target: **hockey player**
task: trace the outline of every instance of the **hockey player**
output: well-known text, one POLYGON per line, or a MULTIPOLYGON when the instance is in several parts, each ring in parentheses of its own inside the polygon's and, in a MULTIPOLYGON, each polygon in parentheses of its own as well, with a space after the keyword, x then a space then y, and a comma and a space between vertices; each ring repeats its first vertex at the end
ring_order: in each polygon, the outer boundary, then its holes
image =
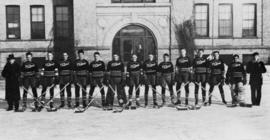
POLYGON ((87 102, 86 93, 87 95, 86 90, 88 82, 89 70, 88 72, 89 65, 88 61, 84 58, 84 51, 82 50, 78 50, 78 58, 75 62, 74 67, 75 74, 74 75, 75 93, 75 107, 79 107, 80 103, 79 99, 80 97, 80 88, 82 91, 82 104, 84 108, 87 106, 86 100, 87 102))
POLYGON ((61 103, 59 107, 62 108, 65 106, 65 89, 67 93, 67 104, 68 108, 70 108, 72 107, 71 102, 71 84, 73 80, 73 68, 72 63, 69 59, 69 57, 67 53, 65 52, 61 55, 63 55, 63 60, 59 62, 59 78, 60 92, 61 90, 60 97, 61 103))
MULTIPOLYGON (((37 98, 37 89, 36 89, 38 85, 38 77, 39 75, 38 70, 38 66, 32 60, 32 54, 31 52, 27 52, 26 55, 26 61, 22 64, 21 69, 21 77, 23 84, 23 89, 24 87, 23 94, 23 105, 22 110, 25 110, 27 106, 27 96, 29 87, 31 86, 34 99, 35 98, 37 98)), ((34 104, 35 108, 31 111, 37 111, 38 107, 38 102, 35 101, 34 104)))
POLYGON ((153 54, 149 54, 148 57, 149 57, 148 60, 145 61, 143 65, 144 74, 145 86, 145 108, 148 104, 148 93, 150 89, 149 90, 149 86, 151 86, 153 95, 153 108, 158 107, 156 92, 156 85, 157 75, 158 65, 156 61, 154 60, 154 56, 153 54))
MULTIPOLYGON (((210 62, 209 67, 211 72, 210 75, 211 75, 210 78, 209 85, 210 83, 209 96, 208 104, 211 105, 212 93, 214 89, 214 88, 217 84, 218 86, 222 100, 223 103, 226 104, 228 103, 226 102, 225 98, 223 86, 225 81, 225 74, 224 76, 225 68, 224 63, 219 57, 219 51, 214 51, 213 54, 214 59, 210 62)), ((204 104, 207 105, 207 103, 204 104)))
POLYGON ((203 49, 199 49, 197 52, 197 55, 195 59, 194 60, 193 65, 194 73, 195 91, 195 105, 199 104, 198 103, 198 94, 200 85, 198 84, 201 84, 202 90, 201 89, 202 95, 202 101, 205 102, 206 96, 206 84, 209 74, 208 61, 207 59, 203 57, 204 51, 203 49))
POLYGON ((182 48, 180 51, 180 56, 176 61, 176 71, 175 69, 176 75, 176 79, 175 77, 177 84, 176 83, 177 97, 177 102, 175 103, 176 105, 181 104, 181 87, 183 83, 185 90, 185 105, 188 105, 189 91, 189 85, 191 78, 192 63, 189 57, 186 56, 186 49, 182 48))
POLYGON ((233 106, 237 106, 238 103, 240 103, 239 97, 239 93, 242 92, 243 92, 244 84, 245 86, 247 82, 246 77, 246 72, 243 65, 240 61, 239 59, 239 55, 234 55, 233 57, 233 61, 229 66, 226 75, 226 84, 230 84, 231 91, 232 103, 233 106))
POLYGON ((126 80, 124 69, 124 65, 122 61, 119 59, 119 55, 115 54, 113 56, 113 60, 108 63, 107 66, 107 78, 108 76, 106 83, 109 87, 108 92, 106 98, 106 102, 108 106, 108 110, 112 110, 113 108, 114 99, 114 95, 117 94, 118 101, 120 106, 124 106, 122 105, 126 104, 126 95, 124 92, 124 87, 126 80))
POLYGON ((173 62, 170 62, 169 54, 165 53, 163 56, 163 62, 160 63, 158 67, 158 79, 161 83, 162 89, 162 105, 163 107, 166 103, 165 96, 166 86, 168 86, 170 94, 171 99, 171 103, 174 104, 174 96, 173 92, 174 78, 175 77, 174 72, 174 67, 172 63, 173 62))
POLYGON ((54 60, 52 52, 48 52, 47 55, 47 59, 44 64, 43 64, 41 73, 42 79, 41 83, 42 87, 42 102, 46 101, 45 100, 45 99, 47 88, 49 88, 50 94, 50 101, 49 106, 50 104, 50 109, 54 109, 53 105, 54 91, 56 77, 58 76, 58 65, 54 60))
POLYGON ((138 58, 136 54, 133 54, 130 62, 128 62, 127 67, 127 77, 129 88, 129 102, 128 106, 131 106, 132 104, 132 96, 134 88, 135 88, 136 96, 136 106, 139 107, 140 105, 139 101, 140 91, 139 87, 141 74, 142 74, 142 68, 141 63, 136 59, 138 58))
POLYGON ((90 73, 90 84, 89 99, 89 103, 92 99, 92 98, 94 91, 97 85, 98 87, 99 85, 101 95, 102 105, 104 107, 106 106, 105 95, 104 87, 103 86, 105 73, 106 67, 105 69, 105 64, 100 58, 100 54, 99 52, 95 52, 94 55, 94 61, 90 63, 89 71, 90 73))
POLYGON ((260 105, 261 99, 261 90, 263 82, 263 79, 262 74, 267 72, 264 64, 262 61, 260 61, 259 53, 255 52, 254 54, 253 52, 253 60, 248 63, 247 68, 247 73, 250 73, 250 82, 249 82, 251 89, 251 96, 252 104, 258 106, 260 105))

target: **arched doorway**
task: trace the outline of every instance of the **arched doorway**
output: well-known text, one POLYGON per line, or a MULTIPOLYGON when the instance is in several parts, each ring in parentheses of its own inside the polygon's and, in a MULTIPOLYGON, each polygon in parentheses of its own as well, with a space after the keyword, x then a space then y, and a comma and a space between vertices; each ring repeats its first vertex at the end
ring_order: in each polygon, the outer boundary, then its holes
POLYGON ((129 25, 125 27, 118 31, 114 38, 113 43, 113 50, 112 48, 113 54, 119 54, 119 57, 120 55, 122 61, 126 62, 130 60, 131 56, 131 54, 137 54, 139 59, 141 62, 147 59, 147 54, 152 53, 157 56, 157 49, 156 40, 154 36, 150 30, 142 26, 136 25, 129 25))

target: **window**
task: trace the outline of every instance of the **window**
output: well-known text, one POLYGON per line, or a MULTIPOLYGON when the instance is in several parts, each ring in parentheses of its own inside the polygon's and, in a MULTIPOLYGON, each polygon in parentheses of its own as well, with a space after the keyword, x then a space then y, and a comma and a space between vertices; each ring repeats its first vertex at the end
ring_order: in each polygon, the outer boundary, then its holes
POLYGON ((219 6, 219 37, 232 37, 233 35, 233 26, 232 9, 232 5, 230 4, 222 4, 220 5, 219 6))
POLYGON ((44 6, 31 6, 31 34, 31 38, 34 39, 45 39, 45 23, 44 10, 44 6))
POLYGON ((208 37, 209 35, 209 8, 208 4, 198 4, 196 5, 195 6, 195 26, 196 36, 199 37, 208 37))
POLYGON ((66 6, 57 6, 56 9, 56 34, 55 32, 56 38, 65 38, 69 37, 69 8, 66 6))
POLYGON ((6 14, 7 30, 7 39, 20 39, 20 7, 18 6, 6 6, 6 14))
POLYGON ((153 3, 156 1, 154 0, 112 0, 112 3, 153 3))
POLYGON ((245 37, 252 37, 256 36, 256 4, 247 4, 243 5, 243 19, 242 36, 245 37))

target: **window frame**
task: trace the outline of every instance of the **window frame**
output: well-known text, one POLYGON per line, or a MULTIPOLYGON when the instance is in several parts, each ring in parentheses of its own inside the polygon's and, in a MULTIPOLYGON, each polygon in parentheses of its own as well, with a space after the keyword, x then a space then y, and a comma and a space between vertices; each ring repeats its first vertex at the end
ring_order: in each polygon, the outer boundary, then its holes
POLYGON ((241 6, 244 8, 244 6, 249 5, 255 6, 254 7, 254 20, 253 18, 254 25, 253 29, 254 31, 254 35, 244 35, 243 29, 244 30, 243 26, 243 22, 246 20, 252 20, 250 19, 244 19, 244 16, 241 17, 243 17, 242 20, 242 38, 252 38, 257 37, 258 33, 257 35, 257 9, 258 11, 257 7, 257 3, 245 3, 241 6))
POLYGON ((141 0, 141 2, 125 2, 125 0, 119 0, 119 2, 115 2, 114 0, 111 0, 111 3, 115 4, 124 3, 126 4, 131 3, 156 3, 156 0, 153 0, 153 2, 147 2, 147 0, 141 0))
POLYGON ((31 32, 31 39, 36 39, 34 40, 38 39, 36 40, 41 39, 46 39, 46 31, 45 20, 46 22, 45 15, 45 6, 43 5, 31 5, 30 8, 30 18, 31 32), (32 12, 32 8, 42 8, 43 13, 42 14, 43 18, 43 22, 39 22, 39 23, 43 23, 44 29, 44 33, 42 38, 34 38, 33 35, 33 23, 32 19, 33 13, 32 12))
POLYGON ((234 34, 234 26, 233 21, 234 23, 233 12, 233 4, 231 3, 220 3, 218 6, 218 7, 226 5, 226 6, 230 6, 231 10, 230 12, 231 16, 231 23, 230 27, 231 27, 230 29, 232 34, 227 36, 228 35, 221 35, 220 32, 221 34, 220 27, 221 29, 220 24, 220 19, 221 21, 220 16, 220 9, 219 7, 218 16, 218 38, 233 38, 234 34))
MULTIPOLYGON (((71 10, 70 12, 70 6, 66 5, 57 5, 55 6, 54 7, 55 13, 54 20, 55 24, 54 31, 55 31, 54 33, 54 37, 57 39, 67 39, 71 37, 71 33, 70 29, 69 25, 70 27, 70 21, 71 19, 70 14, 71 10), (57 8, 61 7, 60 8, 62 7, 63 9, 63 7, 68 9, 68 13, 67 14, 68 20, 66 21, 58 21, 57 19, 57 8), (59 28, 57 28, 57 26, 58 22, 67 22, 68 27, 67 30, 67 34, 68 32, 67 36, 62 36, 62 33, 59 32, 59 28)), ((64 23, 60 23, 62 24, 64 23)))
POLYGON ((210 23, 209 19, 210 21, 209 17, 210 19, 210 15, 209 11, 210 13, 209 4, 207 3, 196 3, 194 6, 194 23, 195 27, 194 25, 195 28, 196 38, 209 38, 210 36, 210 23), (207 16, 206 23, 207 21, 207 25, 206 29, 207 27, 206 33, 207 31, 206 35, 197 35, 197 31, 196 20, 196 6, 207 6, 207 16))
POLYGON ((6 10, 6 39, 9 40, 20 40, 21 38, 21 18, 20 20, 21 16, 20 5, 7 5, 5 6, 6 10), (16 38, 10 38, 9 35, 9 30, 10 28, 8 26, 8 22, 9 24, 8 19, 8 15, 9 17, 8 10, 9 7, 14 7, 12 8, 17 7, 19 11, 19 12, 18 27, 19 25, 18 30, 19 33, 17 34, 20 35, 16 38))

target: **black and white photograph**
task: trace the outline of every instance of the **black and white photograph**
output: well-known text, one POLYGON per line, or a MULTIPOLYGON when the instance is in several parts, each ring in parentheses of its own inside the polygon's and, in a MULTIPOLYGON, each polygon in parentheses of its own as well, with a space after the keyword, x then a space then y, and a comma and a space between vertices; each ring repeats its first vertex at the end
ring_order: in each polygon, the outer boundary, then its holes
POLYGON ((270 136, 270 87, 270 0, 265 0, 0 0, 0 140, 160 140, 268 140, 270 136))

